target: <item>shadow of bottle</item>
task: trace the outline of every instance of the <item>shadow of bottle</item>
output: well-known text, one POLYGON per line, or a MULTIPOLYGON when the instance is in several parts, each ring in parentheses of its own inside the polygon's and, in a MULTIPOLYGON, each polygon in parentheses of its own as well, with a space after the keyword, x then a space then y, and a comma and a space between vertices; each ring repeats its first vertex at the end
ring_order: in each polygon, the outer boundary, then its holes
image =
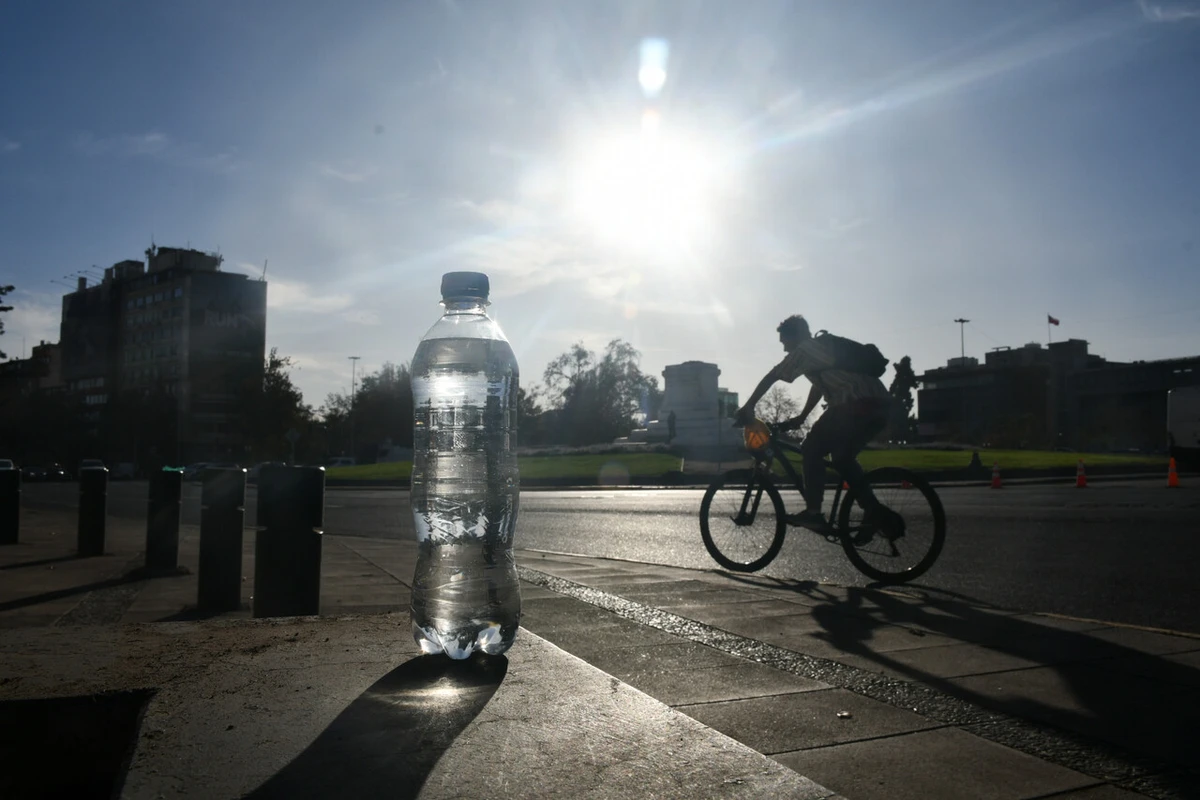
POLYGON ((247 797, 259 800, 266 798, 371 797, 415 798, 440 757, 491 699, 507 674, 508 658, 477 655, 459 662, 438 655, 417 657, 392 670, 359 696, 296 758, 247 797))

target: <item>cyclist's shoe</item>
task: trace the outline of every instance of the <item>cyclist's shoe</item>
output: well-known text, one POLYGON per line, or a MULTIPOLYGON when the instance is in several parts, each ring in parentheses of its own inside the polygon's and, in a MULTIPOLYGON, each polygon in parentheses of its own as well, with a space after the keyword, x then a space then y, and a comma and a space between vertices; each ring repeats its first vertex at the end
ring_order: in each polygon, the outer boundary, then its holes
POLYGON ((802 527, 820 533, 829 533, 832 529, 822 513, 819 511, 812 511, 807 509, 799 513, 787 515, 785 519, 789 525, 802 527))
POLYGON ((855 536, 855 543, 860 545, 868 542, 876 532, 891 541, 901 538, 905 535, 906 526, 903 517, 895 511, 880 505, 866 512, 862 530, 855 536), (862 536, 863 541, 857 541, 862 536))

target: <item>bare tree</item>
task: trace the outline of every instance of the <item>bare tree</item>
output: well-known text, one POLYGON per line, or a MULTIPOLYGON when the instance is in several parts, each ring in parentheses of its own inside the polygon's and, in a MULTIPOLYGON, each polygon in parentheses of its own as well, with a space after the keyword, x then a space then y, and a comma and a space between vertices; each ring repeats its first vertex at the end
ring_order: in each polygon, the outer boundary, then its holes
MULTIPOLYGON (((772 424, 779 424, 800 414, 801 406, 782 385, 776 384, 763 397, 757 405, 756 410, 759 418, 772 424)), ((782 434, 784 438, 798 440, 806 436, 811 427, 811 422, 807 421, 801 427, 782 434)))
POLYGON ((784 387, 776 384, 764 395, 757 405, 756 410, 759 417, 768 423, 777 424, 796 416, 800 410, 799 404, 795 401, 784 387))

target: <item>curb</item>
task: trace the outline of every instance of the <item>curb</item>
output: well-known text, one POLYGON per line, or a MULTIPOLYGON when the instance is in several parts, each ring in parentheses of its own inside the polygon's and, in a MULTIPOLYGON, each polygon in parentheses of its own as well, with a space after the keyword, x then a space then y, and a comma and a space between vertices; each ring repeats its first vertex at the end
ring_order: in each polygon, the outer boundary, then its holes
MULTIPOLYGON (((683 489, 690 490, 705 489, 717 475, 699 475, 686 481, 666 482, 659 480, 627 484, 610 484, 546 481, 541 480, 522 482, 521 491, 621 490, 626 491, 683 489)), ((409 490, 409 481, 366 481, 338 480, 326 482, 326 490, 373 489, 409 490)), ((1075 477, 1074 472, 1069 475, 1004 478, 1004 486, 1041 485, 1072 485, 1075 477)), ((1088 475, 1088 483, 1099 483, 1125 481, 1153 481, 1161 477, 1158 473, 1137 472, 1133 473, 1088 475)), ((948 479, 930 478, 930 484, 937 488, 969 488, 990 487, 990 479, 948 479)))

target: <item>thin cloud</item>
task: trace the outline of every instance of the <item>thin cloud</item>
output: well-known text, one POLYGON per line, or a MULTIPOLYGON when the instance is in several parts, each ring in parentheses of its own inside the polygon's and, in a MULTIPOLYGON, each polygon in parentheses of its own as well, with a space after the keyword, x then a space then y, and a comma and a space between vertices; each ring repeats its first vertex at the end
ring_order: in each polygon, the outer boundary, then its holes
MULTIPOLYGON (((932 66, 927 72, 913 76, 910 80, 854 102, 816 107, 802 114, 799 123, 765 137, 757 147, 767 149, 795 143, 800 140, 824 135, 883 113, 953 93, 988 80, 998 78, 1097 44, 1128 32, 1137 23, 1105 10, 1054 28, 1047 28, 1037 33, 964 58, 956 63, 932 66)), ((1163 17, 1187 13, 1181 10, 1163 11, 1161 6, 1148 6, 1146 0, 1140 0, 1144 8, 1157 9, 1163 17)))
POLYGON ((1200 7, 1180 5, 1171 5, 1153 4, 1143 0, 1139 0, 1138 4, 1145 19, 1157 23, 1176 23, 1191 20, 1200 19, 1200 7))
POLYGON ((268 281, 267 300, 268 309, 273 309, 283 313, 329 313, 343 311, 352 306, 353 298, 347 293, 336 294, 303 282, 274 279, 268 281))
POLYGON ((796 260, 781 258, 773 258, 766 261, 763 266, 767 271, 774 272, 795 272, 804 269, 804 265, 796 260))
POLYGON ((379 171, 374 167, 370 167, 362 170, 346 169, 341 168, 328 164, 322 164, 319 168, 320 173, 325 176, 348 183, 361 183, 373 177, 379 171))
POLYGON ((179 141, 160 131, 152 130, 143 133, 98 137, 88 131, 75 137, 73 145, 77 152, 90 157, 148 158, 179 167, 219 173, 229 173, 238 170, 242 165, 233 151, 207 152, 195 143, 179 141))
POLYGON ((382 325, 382 320, 380 316, 377 312, 370 310, 362 310, 357 309, 344 312, 341 316, 342 319, 350 323, 370 327, 382 325))
POLYGON ((0 137, 0 153, 10 153, 15 152, 21 148, 21 143, 4 137, 0 137))

